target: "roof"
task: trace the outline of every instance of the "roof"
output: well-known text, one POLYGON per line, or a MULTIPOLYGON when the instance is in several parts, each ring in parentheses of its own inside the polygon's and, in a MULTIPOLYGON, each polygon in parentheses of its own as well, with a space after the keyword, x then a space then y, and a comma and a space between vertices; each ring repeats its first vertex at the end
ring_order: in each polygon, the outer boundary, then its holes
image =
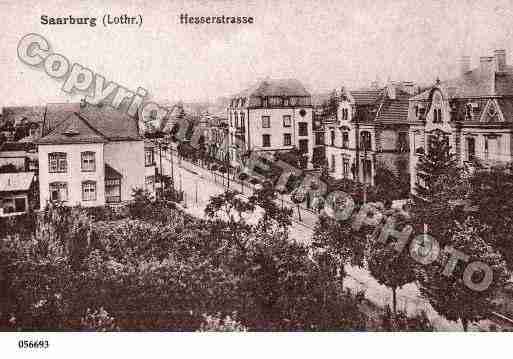
MULTIPOLYGON (((440 82, 439 87, 451 98, 468 98, 491 97, 498 97, 513 96, 513 67, 506 66, 505 71, 499 72, 495 71, 495 68, 483 68, 479 67, 467 72, 459 77, 440 82)), ((412 100, 428 100, 432 89, 435 85, 423 92, 412 98, 412 100)))
POLYGON ((34 172, 19 172, 17 173, 0 173, 0 191, 3 192, 21 191, 25 191, 29 190, 34 178, 34 172))
POLYGON ((43 137, 36 142, 40 144, 75 143, 95 143, 111 141, 136 140, 141 140, 142 138, 139 134, 137 119, 131 117, 122 110, 115 109, 107 105, 75 104, 49 104, 47 107, 43 131, 43 137))
POLYGON ((105 164, 105 178, 108 179, 116 179, 124 177, 122 175, 122 174, 109 165, 107 164, 105 164))
POLYGON ((34 146, 32 143, 24 142, 13 142, 7 141, 9 142, 4 142, 0 147, 0 152, 5 151, 27 151, 34 148, 34 146))
POLYGON ((408 117, 409 99, 411 95, 394 85, 389 85, 394 87, 364 89, 349 91, 356 105, 356 118, 358 122, 372 122, 384 124, 393 124, 406 123, 408 117), (395 88, 395 97, 392 99, 389 92, 395 88))
POLYGON ((408 119, 409 99, 410 95, 405 92, 400 90, 396 90, 396 99, 390 99, 389 97, 385 97, 377 114, 376 118, 376 122, 385 124, 406 123, 408 119))
POLYGON ((261 81, 233 97, 262 97, 285 96, 311 96, 309 92, 305 88, 301 82, 295 79, 268 79, 261 81))
POLYGON ((79 113, 72 113, 51 132, 37 141, 38 144, 62 144, 85 143, 101 143, 108 142, 106 138, 89 124, 87 120, 79 113))
POLYGON ((366 89, 356 90, 350 91, 351 96, 354 98, 356 104, 359 105, 370 105, 374 103, 382 96, 383 91, 382 87, 381 89, 366 89))

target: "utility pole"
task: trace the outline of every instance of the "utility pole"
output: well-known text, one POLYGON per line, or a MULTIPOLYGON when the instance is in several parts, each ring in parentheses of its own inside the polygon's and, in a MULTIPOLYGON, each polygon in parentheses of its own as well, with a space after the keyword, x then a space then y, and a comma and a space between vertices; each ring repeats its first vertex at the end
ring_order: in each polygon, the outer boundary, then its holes
POLYGON ((162 155, 162 143, 159 139, 158 143, 159 145, 159 150, 160 168, 159 174, 160 190, 160 197, 162 200, 164 191, 163 184, 163 174, 162 155))

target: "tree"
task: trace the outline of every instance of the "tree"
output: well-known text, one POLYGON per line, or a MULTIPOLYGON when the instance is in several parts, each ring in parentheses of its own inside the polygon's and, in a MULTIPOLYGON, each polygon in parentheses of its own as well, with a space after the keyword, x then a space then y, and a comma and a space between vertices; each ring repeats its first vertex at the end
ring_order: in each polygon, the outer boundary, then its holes
POLYGON ((442 188, 443 184, 440 180, 443 178, 449 178, 457 173, 457 162, 456 155, 450 151, 450 147, 447 139, 439 131, 432 135, 431 134, 427 152, 420 155, 417 167, 417 181, 415 187, 416 195, 424 200, 429 202, 433 200, 442 188))
POLYGON ((270 229, 275 225, 282 230, 286 230, 292 223, 291 216, 292 218, 292 209, 286 208, 282 208, 277 202, 278 196, 278 192, 270 182, 264 182, 261 188, 255 190, 250 198, 250 202, 255 205, 261 207, 264 211, 261 223, 265 228, 270 229))
POLYGON ((506 265, 500 254, 485 242, 482 237, 484 231, 480 222, 470 217, 463 224, 459 223, 448 248, 440 253, 439 259, 431 264, 422 266, 419 275, 421 294, 427 298, 436 311, 450 320, 461 321, 464 330, 467 331, 469 323, 478 321, 488 317, 490 313, 495 307, 494 301, 497 290, 501 289, 507 279, 506 265), (482 262, 490 268, 492 277, 488 287, 477 289, 472 285, 486 280, 486 272, 482 270, 471 272, 466 272, 467 265, 474 262, 482 262), (449 260, 456 253, 462 253, 467 257, 466 261, 458 261, 452 271, 449 260))
MULTIPOLYGON (((370 246, 368 264, 370 272, 375 279, 381 284, 391 288, 392 292, 392 307, 394 315, 397 313, 397 299, 396 295, 397 289, 416 280, 415 270, 416 264, 411 257, 407 248, 400 251, 396 250, 397 240, 390 235, 384 243, 380 241, 375 237, 370 246)), ((396 226, 396 230, 401 231, 407 223, 406 219, 401 213, 396 213, 392 215, 396 226)))
POLYGON ((326 216, 321 216, 318 221, 315 227, 311 246, 316 251, 320 251, 326 253, 334 258, 337 264, 337 276, 342 284, 346 274, 344 266, 348 264, 352 265, 363 266, 365 253, 367 246, 367 236, 366 229, 356 232, 351 227, 350 221, 346 222, 333 219, 326 216))
POLYGON ((457 167, 457 161, 454 154, 450 152, 448 141, 443 135, 437 132, 431 138, 428 153, 422 154, 417 165, 418 180, 416 184, 416 193, 412 210, 414 222, 417 231, 423 231, 426 224, 429 233, 439 241, 443 247, 452 238, 456 220, 463 220, 454 203, 465 199, 468 187, 464 171, 457 167))
POLYGON ((254 203, 243 198, 238 191, 227 190, 223 193, 216 196, 211 196, 209 202, 205 208, 205 214, 210 218, 220 218, 224 217, 229 223, 238 223, 245 222, 245 216, 253 213, 255 209, 254 203))
POLYGON ((470 200, 473 205, 477 206, 478 210, 474 215, 478 218, 481 223, 487 226, 487 235, 488 243, 498 250, 506 261, 510 270, 513 270, 513 241, 511 241, 511 233, 513 233, 513 180, 512 165, 494 167, 488 170, 478 169, 472 176, 470 180, 471 183, 470 200))

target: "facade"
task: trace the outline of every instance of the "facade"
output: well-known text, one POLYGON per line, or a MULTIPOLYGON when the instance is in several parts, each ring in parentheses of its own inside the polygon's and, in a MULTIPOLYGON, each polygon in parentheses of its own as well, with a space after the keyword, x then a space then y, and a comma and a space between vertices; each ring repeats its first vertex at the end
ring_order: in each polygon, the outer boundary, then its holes
POLYGON ((339 179, 345 178, 356 181, 373 185, 376 172, 379 167, 386 168, 397 175, 408 171, 408 124, 407 120, 408 110, 408 101, 413 91, 413 85, 409 83, 391 84, 383 88, 373 88, 351 91, 341 88, 336 117, 324 118, 326 155, 330 172, 333 177, 339 179))
POLYGON ((25 213, 30 209, 34 207, 35 191, 35 176, 33 172, 19 172, 15 173, 0 173, 0 217, 6 217, 25 213))
POLYGON ((68 205, 97 206, 124 202, 132 199, 132 189, 145 187, 145 158, 144 143, 139 134, 137 120, 130 117, 123 112, 104 105, 95 106, 83 103, 80 104, 52 104, 47 106, 43 127, 42 137, 37 141, 39 165, 40 203, 42 209, 50 201, 60 201, 68 205))
POLYGON ((312 125, 313 121, 313 110, 310 94, 299 81, 293 79, 281 80, 273 80, 269 79, 260 82, 255 86, 246 90, 231 98, 227 113, 229 125, 228 129, 229 143, 232 150, 230 154, 232 159, 241 152, 251 151, 272 153, 290 150, 296 148, 307 157, 310 167, 313 154, 313 142, 314 137, 312 125))
POLYGON ((429 136, 438 131, 448 138, 451 149, 457 156, 460 165, 472 164, 477 161, 484 165, 491 165, 510 162, 513 160, 512 148, 513 114, 513 67, 506 64, 506 51, 497 49, 492 56, 480 56, 479 67, 470 70, 470 57, 462 57, 460 65, 460 76, 454 79, 435 83, 432 87, 410 99, 408 118, 411 125, 409 133, 410 143, 410 183, 413 191, 417 179, 416 170, 419 154, 428 149, 429 136))

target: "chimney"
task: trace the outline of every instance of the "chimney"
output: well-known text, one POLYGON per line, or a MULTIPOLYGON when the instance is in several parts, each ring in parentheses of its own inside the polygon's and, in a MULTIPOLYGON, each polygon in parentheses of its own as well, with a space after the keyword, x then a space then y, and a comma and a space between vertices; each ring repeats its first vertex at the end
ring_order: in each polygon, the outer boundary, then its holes
POLYGON ((460 60, 460 69, 461 75, 463 75, 469 71, 470 71, 470 56, 462 56, 460 60))
POLYGON ((486 56, 481 56, 480 59, 480 68, 481 72, 489 72, 495 68, 493 68, 494 62, 493 64, 494 57, 486 56))
POLYGON ((495 70, 498 72, 502 72, 506 70, 506 51, 503 49, 498 49, 494 51, 495 63, 495 70))

